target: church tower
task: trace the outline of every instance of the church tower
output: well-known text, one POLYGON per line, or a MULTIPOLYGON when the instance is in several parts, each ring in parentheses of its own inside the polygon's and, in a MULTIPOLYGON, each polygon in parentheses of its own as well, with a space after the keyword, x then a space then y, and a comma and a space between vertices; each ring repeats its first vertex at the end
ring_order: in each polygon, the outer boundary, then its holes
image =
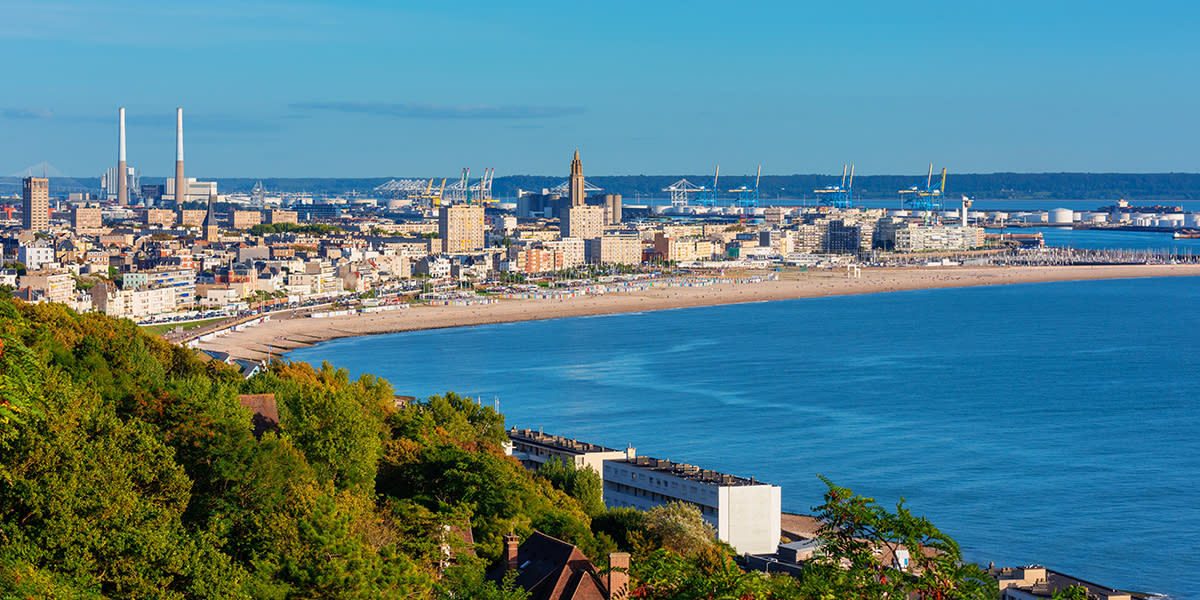
POLYGON ((214 212, 214 202, 217 197, 209 195, 208 209, 203 224, 204 235, 207 242, 214 243, 219 241, 219 230, 214 212))
POLYGON ((571 165, 569 184, 569 194, 570 204, 573 208, 585 205, 585 183, 578 151, 576 149, 571 165))

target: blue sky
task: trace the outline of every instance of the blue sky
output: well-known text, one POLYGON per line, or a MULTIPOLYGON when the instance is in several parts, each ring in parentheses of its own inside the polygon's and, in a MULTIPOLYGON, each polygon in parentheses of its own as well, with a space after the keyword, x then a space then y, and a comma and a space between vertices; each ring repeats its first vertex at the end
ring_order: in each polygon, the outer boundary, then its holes
POLYGON ((129 162, 151 176, 168 176, 174 165, 174 107, 184 106, 187 173, 203 177, 302 177, 449 176, 495 166, 497 174, 566 174, 573 149, 580 148, 586 174, 704 174, 719 163, 724 174, 751 174, 760 163, 767 174, 836 173, 843 162, 856 162, 860 174, 921 174, 930 161, 953 172, 1044 171, 1200 172, 1200 6, 1190 2, 763 2, 755 4, 694 2, 357 2, 89 2, 2 0, 0 9, 0 176, 46 161, 68 176, 95 176, 116 161, 117 107, 128 107, 129 162))

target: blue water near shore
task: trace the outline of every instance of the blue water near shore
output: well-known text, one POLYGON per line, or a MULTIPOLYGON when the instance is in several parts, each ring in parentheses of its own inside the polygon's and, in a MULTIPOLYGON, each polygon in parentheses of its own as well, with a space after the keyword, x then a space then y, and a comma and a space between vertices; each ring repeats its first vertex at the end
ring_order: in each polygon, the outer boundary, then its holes
POLYGON ((634 444, 643 455, 682 461, 781 485, 785 510, 804 512, 820 502, 823 487, 816 473, 889 505, 901 498, 960 542, 968 559, 1005 565, 1039 563, 1104 584, 1184 598, 1200 596, 1200 420, 1199 277, 1010 285, 820 298, 446 329, 337 340, 292 352, 289 359, 336 365, 389 378, 399 393, 425 396, 450 390, 499 402, 509 425, 536 428, 614 447, 634 444))

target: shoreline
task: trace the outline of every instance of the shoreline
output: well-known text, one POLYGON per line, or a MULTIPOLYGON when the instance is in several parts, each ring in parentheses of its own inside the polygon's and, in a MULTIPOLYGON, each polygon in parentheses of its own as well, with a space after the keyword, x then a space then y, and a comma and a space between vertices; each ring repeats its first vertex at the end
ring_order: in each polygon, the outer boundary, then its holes
POLYGON ((862 269, 860 279, 847 278, 843 271, 785 273, 779 280, 756 283, 721 283, 706 287, 653 288, 645 290, 563 299, 537 299, 503 300, 493 304, 474 306, 416 306, 394 311, 323 318, 272 319, 267 322, 200 343, 198 348, 229 353, 233 358, 257 360, 280 356, 290 350, 340 338, 511 322, 626 313, 783 300, 932 289, 1053 282, 1181 276, 1200 276, 1200 265, 1107 265, 1099 266, 1005 267, 931 267, 862 269))

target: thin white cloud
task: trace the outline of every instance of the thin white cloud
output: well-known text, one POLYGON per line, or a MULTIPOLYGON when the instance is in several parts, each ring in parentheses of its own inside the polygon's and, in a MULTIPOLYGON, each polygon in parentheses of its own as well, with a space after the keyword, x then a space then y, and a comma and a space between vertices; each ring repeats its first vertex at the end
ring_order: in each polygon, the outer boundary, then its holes
POLYGON ((7 107, 0 108, 0 118, 9 119, 42 119, 51 118, 54 113, 48 108, 7 107))

